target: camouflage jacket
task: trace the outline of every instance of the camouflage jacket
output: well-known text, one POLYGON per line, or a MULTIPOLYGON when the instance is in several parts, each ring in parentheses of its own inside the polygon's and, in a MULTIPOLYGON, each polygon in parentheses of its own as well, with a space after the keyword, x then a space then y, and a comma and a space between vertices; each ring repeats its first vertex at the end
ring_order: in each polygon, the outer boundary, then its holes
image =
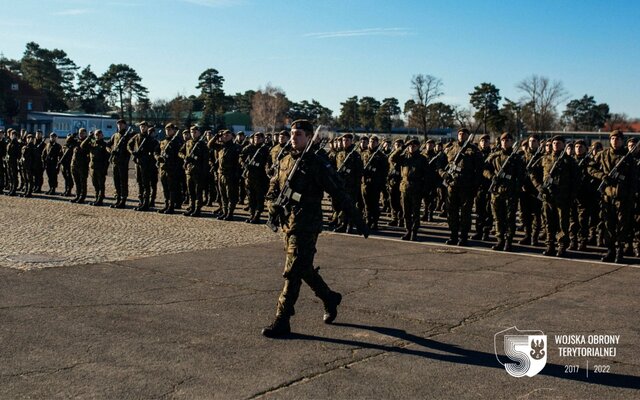
POLYGON ((548 154, 542 157, 540 162, 543 172, 541 181, 532 177, 532 181, 538 192, 543 194, 547 201, 556 204, 567 204, 573 201, 576 197, 579 184, 579 175, 577 163, 572 157, 566 156, 559 162, 553 172, 553 176, 551 176, 551 171, 557 159, 560 157, 560 153, 556 154, 548 154), (547 192, 543 189, 544 183, 552 177, 552 183, 547 192))
POLYGON ((134 135, 131 131, 129 135, 125 135, 125 131, 118 131, 113 135, 107 143, 107 147, 111 148, 112 162, 120 164, 129 164, 130 154, 128 150, 128 143, 134 135))
POLYGON ((242 151, 242 147, 231 140, 225 143, 221 143, 215 142, 211 144, 212 148, 215 153, 215 162, 217 166, 217 170, 218 174, 230 177, 239 178, 241 173, 240 159, 240 155, 242 151))
POLYGON ((501 195, 504 194, 512 196, 518 196, 525 176, 525 165, 523 159, 519 154, 515 154, 505 166, 505 163, 511 154, 513 150, 509 151, 501 150, 489 154, 484 167, 483 176, 490 182, 486 189, 495 181, 492 193, 501 195))
POLYGON ((159 152, 156 156, 161 171, 172 171, 182 169, 182 160, 179 153, 184 144, 181 134, 175 133, 175 136, 171 138, 166 138, 159 142, 159 152))
POLYGON ((87 148, 83 149, 78 143, 73 149, 73 155, 71 161, 71 166, 72 170, 83 171, 88 171, 89 165, 89 152, 87 148))
POLYGON ((81 143, 80 147, 86 151, 90 154, 90 169, 97 171, 104 172, 108 169, 109 161, 110 154, 107 149, 107 143, 103 139, 97 140, 94 138, 88 137, 81 143))
POLYGON ((35 144, 29 143, 22 147, 21 158, 22 165, 25 170, 33 170, 36 166, 36 162, 40 162, 40 160, 37 156, 37 150, 35 144))
POLYGON ((618 178, 610 178, 610 173, 627 152, 627 149, 623 147, 619 150, 610 149, 600 152, 590 164, 588 170, 590 175, 600 181, 605 180, 604 196, 610 198, 620 200, 632 200, 636 194, 638 182, 638 172, 636 163, 633 157, 628 157, 618 168, 618 178))
POLYGON ((57 166, 57 163, 62 155, 62 147, 58 142, 54 143, 48 142, 42 154, 42 161, 45 167, 53 167, 57 166))
POLYGON ((401 177, 400 188, 401 191, 410 191, 408 190, 423 192, 431 182, 428 181, 431 174, 431 166, 430 166, 427 158, 422 154, 418 152, 411 154, 403 149, 397 149, 390 155, 389 159, 395 166, 400 168, 401 177))
MULTIPOLYGON (((452 177, 448 177, 452 180, 451 186, 467 187, 473 189, 477 188, 481 183, 484 161, 481 153, 476 145, 470 144, 462 154, 457 165, 459 172, 452 177)), ((447 159, 447 163, 441 171, 441 177, 446 178, 446 171, 448 167, 453 161, 460 150, 463 144, 456 141, 444 149, 445 154, 447 159)))
POLYGON ((389 165, 387 157, 381 150, 376 153, 376 149, 372 150, 367 149, 361 153, 363 165, 363 184, 382 188, 385 184, 389 168, 389 165))
POLYGON ((7 162, 12 163, 17 163, 20 158, 22 154, 22 147, 19 141, 17 139, 8 141, 6 152, 6 156, 7 162))
POLYGON ((129 153, 134 156, 134 162, 142 168, 149 169, 154 169, 156 166, 156 157, 160 152, 160 147, 157 140, 147 134, 145 135, 139 133, 129 140, 127 145, 129 153))
POLYGON ((250 180, 259 179, 267 179, 266 169, 270 159, 269 149, 268 149, 267 145, 252 145, 247 146, 242 150, 240 158, 242 166, 245 172, 244 177, 250 180))
POLYGON ((345 186, 350 187, 360 186, 360 184, 363 172, 363 164, 361 156, 356 147, 352 144, 349 148, 339 151, 336 155, 336 166, 341 177, 345 181, 345 186))
MULTIPOLYGON (((307 152, 304 157, 290 184, 290 188, 296 193, 300 195, 300 201, 292 205, 287 225, 282 231, 289 235, 300 233, 318 233, 322 231, 323 216, 322 211, 322 201, 325 191, 330 195, 337 211, 354 212, 355 206, 352 200, 346 192, 341 179, 327 160, 316 155, 312 152, 307 152)), ((293 152, 286 155, 281 161, 274 176, 270 181, 267 199, 274 200, 284 186, 289 175, 301 153, 293 152)))
POLYGON ((184 166, 186 174, 192 176, 206 176, 208 171, 208 150, 205 142, 198 140, 189 139, 189 140, 185 142, 180 150, 180 155, 184 160, 184 166))
POLYGON ((526 166, 529 165, 535 154, 535 152, 528 148, 523 154, 523 160, 525 164, 525 176, 523 182, 523 193, 531 195, 538 196, 538 190, 532 181, 543 182, 543 171, 541 161, 543 154, 538 154, 538 155, 528 170, 526 170, 526 166))

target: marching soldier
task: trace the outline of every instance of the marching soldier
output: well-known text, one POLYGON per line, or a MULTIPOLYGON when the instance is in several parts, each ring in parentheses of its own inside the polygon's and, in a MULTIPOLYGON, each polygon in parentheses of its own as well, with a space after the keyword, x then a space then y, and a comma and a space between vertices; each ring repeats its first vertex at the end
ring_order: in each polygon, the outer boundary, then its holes
POLYGON ((571 206, 575 198, 579 181, 578 166, 574 159, 568 155, 565 149, 565 138, 558 135, 551 139, 552 150, 542 158, 541 163, 543 171, 543 180, 539 181, 532 176, 533 182, 542 198, 544 211, 546 219, 546 248, 543 254, 548 256, 553 255, 560 257, 566 256, 566 251, 569 245, 569 230, 571 206), (559 245, 556 254, 556 243, 559 245))
POLYGON ((239 189, 238 184, 241 177, 241 169, 239 160, 242 147, 233 141, 233 133, 228 130, 222 130, 216 141, 211 145, 216 154, 218 169, 217 173, 218 177, 219 193, 222 204, 222 212, 217 218, 220 220, 232 220, 238 200, 239 189))
POLYGON ((476 191, 479 185, 482 174, 483 161, 481 153, 473 143, 467 143, 470 133, 467 128, 458 129, 457 140, 444 150, 447 157, 447 166, 441 175, 447 185, 448 208, 447 212, 450 231, 450 237, 446 243, 462 246, 468 246, 468 236, 471 226, 471 214, 476 191), (451 172, 446 171, 451 167, 451 172))
POLYGON ((41 193, 42 191, 44 170, 44 165, 42 162, 42 155, 46 144, 44 140, 42 131, 38 130, 36 133, 35 137, 36 159, 33 166, 34 182, 34 193, 41 193))
POLYGON ((430 167, 427 158, 420 151, 420 143, 418 139, 412 138, 407 143, 407 147, 403 149, 397 149, 389 156, 389 161, 400 168, 401 174, 400 191, 403 215, 406 229, 406 233, 402 236, 402 240, 406 240, 417 241, 417 235, 420 224, 420 210, 425 189, 429 186, 428 179, 430 175, 430 167))
MULTIPOLYGON (((76 145, 73 150, 73 156, 71 160, 71 172, 76 190, 76 197, 69 202, 83 204, 87 195, 87 186, 89 167, 89 154, 87 150, 80 147, 80 145, 76 145)), ((79 139, 79 143, 82 143, 87 137, 87 132, 85 128, 81 128, 78 133, 79 139)))
MULTIPOLYGON (((484 175, 481 179, 479 187, 475 198, 476 220, 476 232, 471 238, 475 240, 483 240, 487 241, 493 224, 492 215, 492 195, 489 191, 489 187, 491 184, 491 178, 486 176, 486 171, 484 175)), ((479 143, 479 149, 485 164, 485 172, 487 166, 486 164, 492 152, 490 139, 490 135, 486 134, 481 137, 479 143)), ((502 250, 504 246, 500 246, 500 250, 502 250)))
POLYGON ((580 183, 577 194, 572 213, 572 225, 570 229, 572 235, 570 249, 584 251, 587 249, 591 227, 596 227, 599 221, 599 213, 600 209, 598 188, 599 182, 589 174, 588 169, 592 158, 588 151, 585 141, 580 139, 575 141, 574 145, 575 151, 575 157, 578 167, 580 183))
POLYGON ((89 171, 95 192, 95 201, 89 204, 95 206, 101 206, 105 197, 105 186, 106 178, 109 162, 110 153, 107 149, 107 144, 104 140, 104 136, 102 131, 99 129, 90 134, 81 144, 80 147, 85 151, 89 153, 90 157, 89 171))
POLYGON ((492 248, 499 251, 511 251, 516 228, 516 215, 521 187, 524 177, 525 166, 521 157, 513 147, 513 136, 509 133, 503 133, 500 138, 500 150, 492 153, 486 160, 483 175, 490 181, 487 190, 491 197, 490 201, 498 242, 492 248))
MULTIPOLYGON (((325 191, 334 199, 339 211, 350 213, 359 213, 353 202, 342 186, 332 166, 312 152, 305 152, 290 187, 299 197, 299 201, 290 212, 283 226, 286 254, 286 258, 283 276, 285 280, 284 286, 278 300, 275 321, 261 331, 264 336, 273 338, 287 335, 290 331, 290 319, 295 313, 294 307, 303 281, 310 286, 314 293, 323 302, 325 313, 323 319, 326 324, 332 323, 337 315, 337 308, 342 298, 341 294, 331 290, 319 274, 313 263, 318 235, 322 230, 322 199, 325 191)), ((310 122, 298 119, 291 124, 292 144, 292 152, 284 157, 278 167, 275 176, 271 179, 268 198, 273 201, 287 184, 289 176, 298 158, 300 158, 313 134, 313 128, 310 122)), ((270 218, 278 221, 284 210, 272 201, 269 208, 270 218)), ((365 238, 368 234, 365 225, 363 231, 365 238)))
POLYGON ((267 145, 264 140, 264 133, 258 132, 253 135, 254 143, 245 147, 242 151, 240 158, 245 172, 243 175, 247 189, 250 218, 245 222, 255 224, 260 223, 260 218, 264 208, 265 197, 269 183, 269 179, 266 173, 266 167, 270 157, 269 150, 267 145))
POLYGON ((626 157, 627 151, 624 145, 624 136, 622 131, 614 130, 610 135, 610 148, 601 152, 589 166, 589 173, 595 178, 601 181, 602 195, 605 242, 607 252, 602 259, 603 261, 620 263, 624 263, 624 246, 628 238, 631 225, 634 202, 637 191, 638 177, 637 167, 632 157, 626 157))
POLYGON ((288 144, 290 137, 289 131, 285 130, 281 130, 278 135, 278 142, 271 148, 270 152, 270 156, 271 160, 269 165, 272 169, 277 165, 282 158, 288 154, 288 144))
MULTIPOLYGON (((363 165, 361 157, 357 150, 357 146, 353 144, 353 134, 347 133, 342 136, 342 144, 343 148, 336 155, 336 164, 339 176, 343 179, 346 189, 351 198, 357 202, 361 195, 361 182, 363 169, 363 165)), ((352 222, 347 214, 343 213, 338 213, 339 222, 339 226, 333 231, 338 232, 347 232, 351 233, 353 226, 352 222)))
POLYGON ((368 149, 361 152, 362 161, 364 165, 363 170, 362 195, 364 202, 368 227, 373 230, 378 230, 378 223, 380 215, 380 197, 382 190, 385 185, 385 179, 388 173, 389 163, 386 155, 382 152, 382 148, 379 145, 379 137, 372 135, 368 144, 368 149))
POLYGON ((539 242, 540 231, 542 227, 542 203, 538 197, 538 191, 532 181, 543 182, 543 169, 540 161, 544 153, 540 145, 539 137, 535 134, 528 137, 528 146, 523 155, 523 159, 525 163, 525 176, 523 182, 523 187, 520 196, 520 201, 521 217, 524 228, 524 236, 519 242, 520 244, 538 246, 539 242))
POLYGON ((69 134, 65 139, 65 143, 63 147, 63 153, 58 163, 57 169, 61 170, 64 181, 65 187, 63 194, 64 197, 72 196, 72 192, 74 185, 71 169, 71 163, 75 147, 79 145, 77 138, 77 133, 69 134))
POLYGON ((137 211, 147 211, 151 208, 152 185, 154 171, 157 171, 155 164, 155 157, 159 152, 159 145, 157 141, 151 137, 149 130, 149 125, 146 121, 142 121, 139 125, 140 132, 133 137, 128 143, 128 151, 133 156, 133 160, 136 165, 136 178, 139 190, 138 196, 139 202, 138 206, 134 208, 137 211))
POLYGON ((186 211, 185 216, 197 217, 200 216, 201 209, 203 205, 203 193, 208 171, 208 166, 209 154, 206 143, 201 137, 202 135, 198 126, 191 126, 190 133, 191 138, 185 143, 180 151, 180 155, 184 158, 184 166, 188 189, 189 206, 186 211))
POLYGON ((157 158, 160 171, 160 178, 163 190, 165 201, 165 207, 157 211, 160 213, 169 214, 174 214, 176 208, 181 202, 180 190, 179 186, 180 174, 183 170, 182 163, 179 153, 183 145, 182 137, 178 132, 177 128, 172 122, 165 126, 166 137, 160 143, 160 152, 157 158))
POLYGON ((24 192, 20 197, 32 197, 32 194, 35 188, 35 173, 37 168, 36 164, 40 161, 36 147, 34 134, 28 134, 26 137, 26 144, 22 148, 21 161, 24 173, 24 192))
POLYGON ((46 146, 42 154, 42 161, 47 175, 49 190, 45 194, 54 195, 58 184, 58 175, 59 171, 58 164, 63 152, 62 147, 57 141, 57 136, 55 133, 51 133, 49 137, 49 142, 46 146))
POLYGON ((108 143, 108 147, 110 147, 111 151, 110 161, 113 166, 113 178, 116 191, 116 202, 110 207, 115 208, 125 208, 128 195, 128 171, 130 158, 130 154, 128 150, 128 143, 134 134, 131 130, 128 130, 126 121, 121 119, 116 122, 117 128, 117 132, 111 138, 108 143))
MULTIPOLYGON (((404 220, 402 210, 402 205, 400 191, 400 183, 402 178, 401 173, 401 164, 395 163, 389 159, 389 171, 387 177, 387 186, 390 198, 391 219, 388 225, 391 226, 397 226, 404 227, 404 220)), ((393 143, 393 152, 400 150, 404 148, 404 141, 401 139, 396 139, 393 143)))
POLYGON ((3 195, 4 193, 6 181, 6 175, 5 160, 7 149, 7 145, 8 143, 5 137, 5 131, 0 128, 0 195, 3 195))

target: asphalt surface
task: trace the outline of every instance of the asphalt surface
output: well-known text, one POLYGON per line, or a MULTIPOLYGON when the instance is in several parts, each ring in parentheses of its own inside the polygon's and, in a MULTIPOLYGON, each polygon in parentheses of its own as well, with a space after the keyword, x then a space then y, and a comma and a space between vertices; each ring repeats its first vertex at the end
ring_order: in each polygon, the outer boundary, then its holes
POLYGON ((293 335, 277 341, 260 336, 261 328, 271 322, 282 281, 283 248, 280 241, 143 258, 133 260, 24 271, 0 267, 0 399, 36 398, 183 399, 236 398, 490 398, 540 399, 583 398, 640 398, 640 369, 637 295, 640 271, 636 266, 607 264, 584 260, 561 259, 440 245, 438 241, 411 243, 390 239, 393 235, 365 240, 352 235, 321 235, 315 262, 329 284, 344 296, 335 325, 322 324, 322 305, 304 286, 292 322, 293 335), (513 378, 496 359, 493 335, 512 326, 525 330, 542 330, 548 339, 546 366, 534 377, 513 378), (561 357, 554 337, 561 334, 620 335, 614 357, 561 357), (573 373, 566 365, 579 365, 573 373))

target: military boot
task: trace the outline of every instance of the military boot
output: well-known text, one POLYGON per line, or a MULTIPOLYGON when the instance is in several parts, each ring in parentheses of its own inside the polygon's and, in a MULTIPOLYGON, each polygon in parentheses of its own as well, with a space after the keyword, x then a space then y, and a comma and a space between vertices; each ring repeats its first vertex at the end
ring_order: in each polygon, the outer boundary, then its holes
POLYGON ((405 234, 401 237, 401 240, 407 241, 410 240, 411 236, 411 231, 407 230, 405 234))
POLYGON ((566 245, 560 245, 556 254, 557 257, 563 258, 567 256, 567 249, 566 245))
POLYGON ((463 234, 458 241, 457 245, 463 247, 465 247, 469 245, 468 240, 468 238, 466 234, 463 234))
POLYGON ((445 242, 445 244, 450 245, 456 245, 458 242, 458 236, 454 234, 452 234, 449 239, 445 242))
POLYGON ((341 293, 336 292, 332 292, 327 300, 323 302, 324 304, 324 308, 325 312, 323 318, 324 323, 331 324, 335 319, 337 315, 337 306, 341 303, 342 297, 341 293))
POLYGON ((112 204, 108 207, 113 208, 117 208, 117 207, 121 201, 121 198, 120 197, 116 197, 115 201, 116 202, 112 204))
POLYGON ((572 238, 569 245, 568 249, 573 251, 577 250, 578 246, 578 242, 577 238, 572 238))
POLYGON ((192 217, 200 217, 201 215, 201 207, 196 207, 192 213, 189 215, 192 217))
POLYGON ((503 251, 505 246, 505 242, 504 238, 500 237, 498 237, 498 242, 493 246, 492 247, 493 250, 498 251, 503 251))
POLYGON ((166 213, 167 209, 168 211, 169 206, 169 202, 167 201, 165 201, 165 206, 161 209, 156 212, 163 214, 166 213))
POLYGON ((398 226, 398 219, 394 216, 393 220, 392 218, 391 220, 388 224, 388 226, 394 227, 398 226))
POLYGON ((278 315, 272 324, 262 329, 262 335, 269 338, 276 338, 288 335, 291 331, 290 325, 289 316, 278 315))
POLYGON ((558 253, 556 253, 555 243, 549 243, 544 251, 543 250, 543 255, 548 256, 554 256, 558 253))
POLYGON ((600 259, 604 262, 613 262, 616 258, 616 252, 614 248, 608 248, 606 254, 600 259))
POLYGON ((503 249, 506 252, 510 252, 513 250, 512 247, 513 238, 509 236, 508 236, 505 241, 505 243, 503 249))
POLYGON ((471 237, 472 240, 481 240, 483 236, 483 232, 482 231, 478 231, 473 235, 471 237))
POLYGON ((587 251, 587 241, 585 240, 581 240, 579 243, 577 250, 582 252, 587 251))
POLYGON ((236 207, 230 207, 227 213, 224 217, 224 220, 227 221, 232 221, 233 219, 235 208, 236 207))
POLYGON ((531 245, 532 243, 532 239, 530 235, 529 234, 525 234, 525 235, 518 243, 522 245, 531 245))
POLYGON ((259 212, 258 211, 250 221, 251 224, 260 224, 261 220, 261 213, 259 212))
POLYGON ((634 246, 634 256, 640 258, 640 243, 635 243, 634 246))
POLYGON ((416 242, 418 241, 418 229, 413 229, 411 233, 410 240, 416 242))
POLYGON ((625 253, 625 252, 623 248, 619 248, 616 252, 614 262, 618 264, 624 264, 625 262, 625 257, 624 259, 625 253))
POLYGON ((69 201, 72 203, 77 203, 79 201, 80 197, 78 196, 77 196, 69 201))

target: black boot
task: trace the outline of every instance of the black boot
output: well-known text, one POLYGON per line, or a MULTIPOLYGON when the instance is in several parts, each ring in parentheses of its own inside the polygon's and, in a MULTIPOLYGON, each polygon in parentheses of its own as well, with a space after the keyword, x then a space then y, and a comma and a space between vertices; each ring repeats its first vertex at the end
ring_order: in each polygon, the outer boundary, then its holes
POLYGON ((600 259, 604 262, 612 262, 615 260, 616 256, 616 254, 615 249, 611 248, 608 248, 606 254, 600 259))
POLYGON ((466 234, 464 235, 462 235, 462 236, 459 240, 457 244, 459 246, 464 247, 468 246, 468 239, 466 234))
POLYGON ((276 318, 272 324, 262 329, 262 335, 269 338, 276 338, 288 335, 291 331, 290 324, 288 316, 276 316, 276 318))
POLYGON ((577 238, 572 238, 569 246, 568 249, 574 251, 578 249, 578 242, 577 238))
POLYGON ((512 249, 512 244, 513 240, 512 237, 508 236, 506 239, 503 250, 506 252, 510 252, 514 249, 512 249))
POLYGON ((562 258, 567 256, 567 247, 564 246, 566 245, 560 245, 557 252, 556 256, 562 258))
POLYGON ((526 235, 525 233, 525 235, 518 243, 522 245, 530 245, 532 244, 532 240, 530 235, 526 235))
POLYGON ((499 251, 503 251, 503 250, 505 246, 505 242, 503 238, 499 237, 498 236, 498 241, 493 247, 492 245, 492 250, 499 251))
POLYGON ((458 239, 457 235, 451 235, 449 239, 445 242, 445 244, 450 245, 456 245, 458 243, 458 239))
POLYGON ((555 244, 548 244, 546 249, 543 251, 543 255, 548 256, 554 256, 557 254, 556 251, 555 244))
POLYGON ((411 234, 411 232, 407 230, 405 234, 401 237, 401 240, 407 241, 410 240, 411 234))
POLYGON ((337 306, 341 303, 342 297, 341 293, 336 292, 332 292, 328 299, 324 302, 324 306, 325 312, 323 318, 324 323, 331 324, 335 319, 337 315, 337 306))
POLYGON ((472 240, 481 240, 483 236, 483 235, 482 231, 478 231, 473 235, 471 237, 472 240))
POLYGON ((625 259, 624 257, 625 253, 623 248, 619 248, 621 249, 617 249, 615 256, 614 262, 618 264, 623 264, 625 263, 625 259))
POLYGON ((418 235, 417 237, 418 231, 419 230, 415 229, 413 230, 412 230, 410 238, 411 241, 418 241, 418 235))

